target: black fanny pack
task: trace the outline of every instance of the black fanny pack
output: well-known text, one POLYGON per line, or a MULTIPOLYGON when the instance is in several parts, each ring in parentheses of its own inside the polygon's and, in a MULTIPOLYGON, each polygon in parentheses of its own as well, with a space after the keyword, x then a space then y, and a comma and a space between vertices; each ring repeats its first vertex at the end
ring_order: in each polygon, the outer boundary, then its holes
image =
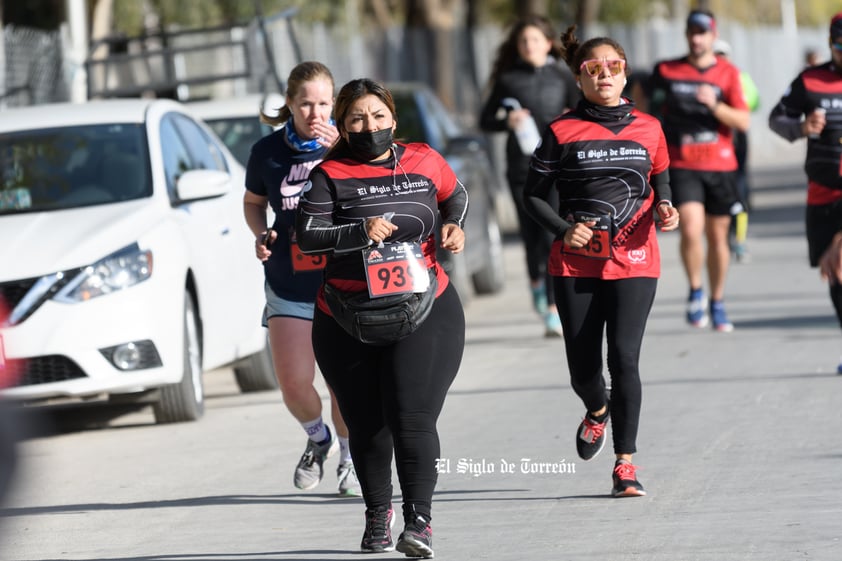
POLYGON ((341 291, 327 283, 324 284, 325 300, 335 320, 346 332, 363 343, 375 345, 385 345, 399 341, 415 331, 428 317, 436 298, 437 280, 434 269, 428 269, 430 284, 424 293, 405 293, 373 298, 369 297, 368 291, 352 292, 341 291))

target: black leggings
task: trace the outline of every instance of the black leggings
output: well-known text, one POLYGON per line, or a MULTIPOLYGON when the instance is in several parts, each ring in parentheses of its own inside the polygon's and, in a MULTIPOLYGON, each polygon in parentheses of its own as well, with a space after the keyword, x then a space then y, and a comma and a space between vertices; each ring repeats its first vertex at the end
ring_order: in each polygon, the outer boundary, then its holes
POLYGON ((833 304, 840 327, 842 327, 842 284, 838 283, 830 283, 829 290, 830 297, 833 304))
POLYGON ((316 359, 327 382, 335 392, 342 415, 349 429, 350 449, 367 508, 390 506, 392 494, 391 466, 393 450, 403 499, 404 513, 413 511, 430 519, 432 497, 437 480, 436 461, 440 456, 440 444, 436 424, 448 390, 458 371, 464 350, 465 320, 462 306, 453 285, 449 285, 437 299, 427 320, 412 334, 403 340, 389 346, 372 346, 361 343, 347 334, 333 319, 316 308, 313 325, 313 342, 316 359))
MULTIPOLYGON (((535 282, 543 279, 547 290, 548 304, 555 304, 555 299, 552 288, 552 278, 547 271, 547 262, 549 257, 554 236, 544 228, 526 211, 523 203, 525 180, 525 176, 514 181, 512 177, 508 177, 511 194, 516 207, 519 225, 519 233, 524 245, 528 274, 530 281, 535 282)), ((553 190, 550 204, 557 208, 557 192, 553 190)))
MULTIPOLYGON (((822 205, 810 205, 806 207, 806 229, 809 252, 810 267, 818 267, 820 258, 831 245, 834 236, 839 230, 839 225, 842 221, 842 201, 837 201, 833 203, 822 205)), ((829 294, 841 328, 842 326, 842 284, 830 283, 829 294)))
POLYGON ((561 320, 572 387, 589 411, 597 411, 607 403, 606 387, 602 372, 603 331, 607 340, 607 361, 611 382, 610 411, 615 454, 630 454, 635 452, 642 396, 639 368, 640 351, 646 324, 654 299, 657 283, 656 278, 632 278, 616 280, 606 280, 591 278, 554 277, 554 287, 561 320))

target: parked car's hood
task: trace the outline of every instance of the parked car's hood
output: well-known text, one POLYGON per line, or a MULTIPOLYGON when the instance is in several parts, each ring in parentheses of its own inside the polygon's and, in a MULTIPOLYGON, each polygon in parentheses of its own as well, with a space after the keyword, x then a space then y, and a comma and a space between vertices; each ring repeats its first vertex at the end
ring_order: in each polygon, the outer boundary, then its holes
POLYGON ((156 211, 155 203, 147 199, 130 202, 56 211, 0 216, 0 282, 5 281, 37 277, 46 274, 88 265, 133 242, 162 218, 162 214, 156 211))

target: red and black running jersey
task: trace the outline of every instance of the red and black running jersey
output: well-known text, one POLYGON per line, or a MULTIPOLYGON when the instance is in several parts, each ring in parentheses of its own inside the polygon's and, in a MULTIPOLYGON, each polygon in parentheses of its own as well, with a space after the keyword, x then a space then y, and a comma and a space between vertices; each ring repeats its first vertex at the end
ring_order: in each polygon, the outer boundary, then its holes
POLYGON ((710 109, 696 99, 696 93, 700 84, 710 84, 716 92, 717 99, 734 108, 748 110, 742 88, 738 68, 723 58, 717 57, 715 64, 703 69, 698 68, 683 58, 660 62, 655 66, 650 83, 652 98, 660 104, 662 115, 662 123, 669 151, 670 166, 674 168, 704 171, 733 171, 738 168, 733 143, 733 129, 722 123, 715 117, 710 109))
MULTIPOLYGON (((467 209, 467 198, 464 187, 444 158, 426 143, 395 144, 394 156, 379 162, 362 162, 349 158, 327 159, 311 172, 310 183, 302 195, 299 205, 299 214, 315 218, 314 222, 324 225, 358 224, 369 218, 394 213, 390 220, 398 228, 387 242, 421 242, 428 267, 435 268, 438 279, 439 295, 448 285, 447 275, 437 262, 434 230, 443 220, 463 225, 467 209), (460 200, 459 208, 449 208, 447 215, 441 218, 439 209, 442 203, 449 200, 460 200), (459 190, 463 196, 452 198, 459 190)), ((325 280, 343 290, 356 291, 365 289, 365 273, 361 250, 329 253, 324 275, 325 280)), ((320 292, 317 302, 325 312, 329 313, 320 292)))
POLYGON ((670 166, 664 134, 657 119, 639 111, 630 104, 613 107, 599 107, 582 101, 576 109, 558 118, 551 123, 532 159, 532 172, 552 181, 559 194, 559 216, 572 225, 582 213, 595 216, 609 216, 611 221, 611 255, 609 259, 601 259, 565 252, 562 236, 554 241, 549 261, 551 275, 611 279, 660 276, 660 257, 653 216, 654 193, 649 181, 651 175, 664 172, 670 166))
POLYGON ((823 108, 826 112, 826 125, 818 139, 808 139, 805 166, 808 181, 807 205, 827 204, 842 199, 842 74, 834 67, 832 61, 819 66, 806 69, 795 78, 771 112, 769 118, 769 126, 775 132, 790 141, 802 138, 801 123, 804 115, 811 113, 817 108, 823 108))

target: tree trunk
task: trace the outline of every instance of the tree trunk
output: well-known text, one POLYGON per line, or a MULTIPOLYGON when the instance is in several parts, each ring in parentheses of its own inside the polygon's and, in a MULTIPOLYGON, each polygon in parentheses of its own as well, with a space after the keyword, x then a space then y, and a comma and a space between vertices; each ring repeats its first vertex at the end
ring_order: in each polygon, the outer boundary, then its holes
POLYGON ((407 30, 412 42, 410 46, 415 65, 424 65, 427 71, 422 74, 431 77, 431 85, 447 107, 454 109, 454 79, 456 72, 454 41, 456 22, 456 13, 461 4, 460 0, 407 0, 407 30))
POLYGON ((530 15, 541 15, 546 16, 548 11, 547 0, 526 0, 517 2, 517 13, 519 19, 530 15))
POLYGON ((577 36, 584 39, 590 35, 590 27, 597 21, 597 17, 600 9, 600 0, 579 0, 576 12, 577 36))
MULTIPOLYGON (((113 15, 113 0, 96 0, 94 5, 93 12, 91 30, 91 37, 93 41, 111 35, 113 15)), ((92 58, 104 58, 107 54, 107 46, 101 44, 92 54, 92 58)))

